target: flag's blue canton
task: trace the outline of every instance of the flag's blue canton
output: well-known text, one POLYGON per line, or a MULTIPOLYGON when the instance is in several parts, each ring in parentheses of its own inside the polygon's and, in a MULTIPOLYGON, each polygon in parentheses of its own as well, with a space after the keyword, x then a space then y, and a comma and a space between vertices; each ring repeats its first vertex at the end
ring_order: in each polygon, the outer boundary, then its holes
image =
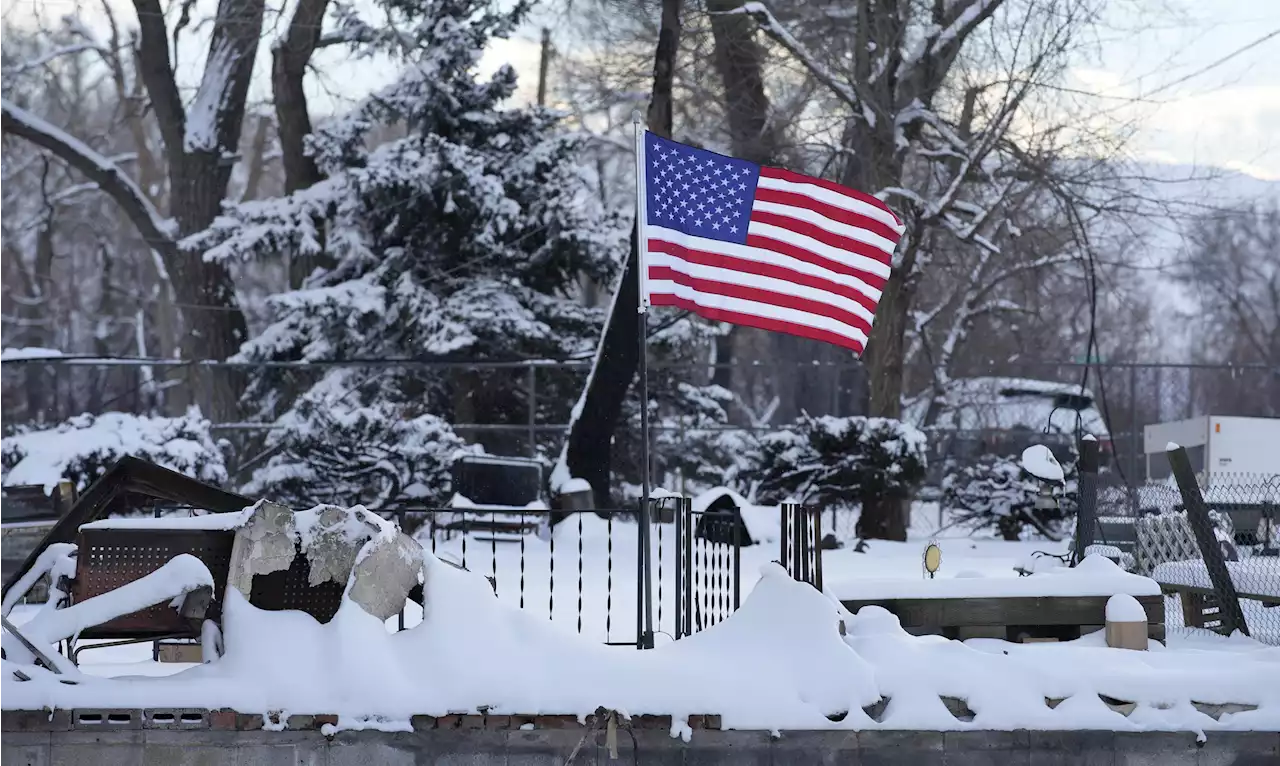
POLYGON ((664 139, 651 133, 646 133, 646 166, 647 224, 681 231, 690 235, 744 244, 760 168, 755 163, 728 157, 664 139))

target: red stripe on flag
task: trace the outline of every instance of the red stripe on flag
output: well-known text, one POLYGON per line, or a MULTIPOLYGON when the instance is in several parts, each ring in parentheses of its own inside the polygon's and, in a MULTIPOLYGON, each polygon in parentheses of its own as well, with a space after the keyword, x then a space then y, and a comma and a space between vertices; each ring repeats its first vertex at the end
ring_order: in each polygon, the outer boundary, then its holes
POLYGON ((822 201, 796 192, 757 187, 754 199, 757 201, 808 209, 829 219, 857 228, 863 229, 886 239, 895 245, 900 239, 900 234, 892 228, 881 221, 822 201))
POLYGON ((731 297, 827 317, 859 329, 865 334, 870 334, 871 324, 867 320, 849 311, 818 300, 802 298, 766 289, 694 277, 663 266, 649 267, 649 280, 669 280, 704 294, 731 297))
MULTIPOLYGON (((874 314, 878 301, 853 287, 818 276, 804 273, 786 267, 697 250, 660 239, 648 239, 648 250, 672 256, 707 267, 720 268, 776 279, 839 295, 857 302, 874 314)), ((883 283, 883 279, 868 274, 857 278, 870 285, 867 278, 876 279, 883 283)))
POLYGON ((832 271, 856 278, 878 290, 884 289, 886 278, 860 270, 848 264, 832 260, 807 249, 762 235, 749 233, 745 244, 749 247, 765 249, 825 268, 832 271))
POLYGON ((891 255, 874 245, 833 233, 813 223, 781 214, 754 209, 751 213, 751 220, 789 230, 798 234, 809 237, 839 250, 854 253, 882 263, 891 266, 891 255))
POLYGON ((722 321, 774 332, 778 332, 830 343, 851 350, 857 354, 861 354, 864 347, 862 341, 833 332, 796 323, 722 309, 703 307, 693 301, 671 294, 654 294, 651 298, 651 306, 671 306, 687 310, 713 321, 722 321))
POLYGON ((901 225, 901 221, 885 203, 873 196, 849 188, 834 182, 819 178, 808 176, 784 169, 762 166, 760 175, 794 183, 815 185, 841 195, 867 203, 889 213, 901 225))

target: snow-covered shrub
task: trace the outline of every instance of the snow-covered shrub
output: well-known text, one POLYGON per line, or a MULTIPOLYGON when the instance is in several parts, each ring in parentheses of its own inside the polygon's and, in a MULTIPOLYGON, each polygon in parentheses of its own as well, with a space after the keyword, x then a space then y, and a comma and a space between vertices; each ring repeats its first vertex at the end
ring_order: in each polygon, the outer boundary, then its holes
MULTIPOLYGON (((377 23, 365 24, 348 8, 341 24, 361 53, 389 56, 404 68, 400 79, 316 130, 309 146, 326 179, 287 198, 241 203, 188 243, 216 261, 306 257, 317 265, 301 288, 269 299, 274 322, 240 349, 239 361, 337 361, 355 359, 494 360, 587 358, 595 349, 606 310, 582 300, 582 281, 610 285, 627 248, 622 218, 602 210, 589 163, 580 162, 588 139, 561 127, 559 114, 539 108, 506 108, 516 85, 514 70, 504 66, 485 82, 477 77, 476 66, 492 38, 508 35, 519 22, 523 5, 508 13, 482 0, 383 0, 377 23), (368 139, 376 127, 409 125, 408 135, 368 149, 368 139)), ((245 398, 260 419, 275 421, 278 441, 295 445, 293 454, 254 478, 254 486, 282 487, 279 475, 308 466, 338 466, 349 456, 380 453, 403 421, 441 435, 440 453, 453 449, 452 434, 442 435, 445 423, 525 423, 529 394, 524 370, 406 366, 371 366, 331 372, 318 381, 298 381, 290 370, 255 368, 245 398), (312 402, 342 401, 351 413, 377 411, 367 426, 334 429, 327 417, 333 412, 312 402), (439 417, 428 428, 425 412, 439 417)), ((540 421, 563 423, 582 386, 582 374, 540 373, 536 384, 540 421)), ((381 479, 357 492, 358 476, 316 469, 311 490, 317 498, 342 494, 345 502, 371 502, 392 488, 381 479)), ((479 438, 495 453, 514 449, 501 434, 482 432, 479 438)), ((396 479, 407 486, 419 481, 413 471, 396 479)), ((406 436, 426 449, 426 437, 406 436)))
POLYGON ((1005 540, 1019 540, 1027 529, 1052 540, 1059 540, 1069 533, 1069 524, 1076 514, 1077 506, 1075 461, 1064 465, 1065 484, 1051 487, 1058 502, 1057 511, 1037 511, 1034 504, 1043 484, 1024 471, 1017 456, 987 455, 966 464, 949 466, 942 483, 942 504, 956 523, 974 530, 987 529, 997 531, 1005 540))
POLYGON ((871 417, 812 417, 805 414, 789 428, 762 436, 751 458, 745 480, 758 483, 757 494, 761 501, 771 503, 792 499, 822 506, 849 506, 867 497, 908 497, 924 478, 926 463, 926 437, 919 429, 897 420, 871 417))
POLYGON ((293 411, 297 419, 293 426, 274 431, 267 444, 275 452, 264 467, 256 471, 245 492, 303 508, 319 503, 349 504, 357 499, 373 508, 403 503, 442 507, 451 496, 451 463, 468 447, 444 419, 425 413, 407 418, 401 406, 372 399, 367 406, 355 406, 340 399, 320 397, 313 392, 297 402, 293 411))
POLYGON ((0 449, 4 485, 42 485, 50 490, 62 478, 70 479, 82 492, 123 456, 131 455, 213 484, 224 484, 228 477, 221 446, 211 433, 211 423, 194 407, 182 417, 146 416, 115 412, 98 415, 84 414, 73 417, 55 427, 41 430, 27 430, 4 437, 0 449))

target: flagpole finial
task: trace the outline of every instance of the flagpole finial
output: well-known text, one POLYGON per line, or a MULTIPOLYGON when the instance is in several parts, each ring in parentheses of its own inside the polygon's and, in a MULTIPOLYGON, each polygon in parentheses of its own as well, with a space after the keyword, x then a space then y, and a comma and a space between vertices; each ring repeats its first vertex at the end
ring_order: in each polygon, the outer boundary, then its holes
POLYGON ((633 124, 638 125, 642 124, 642 117, 641 112, 637 109, 633 109, 632 114, 632 118, 633 124))

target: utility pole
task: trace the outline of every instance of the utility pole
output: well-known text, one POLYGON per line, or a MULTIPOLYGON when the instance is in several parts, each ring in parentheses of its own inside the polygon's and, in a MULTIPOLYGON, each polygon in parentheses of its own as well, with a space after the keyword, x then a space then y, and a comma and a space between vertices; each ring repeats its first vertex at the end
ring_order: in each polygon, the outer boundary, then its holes
POLYGON ((549 63, 552 53, 551 41, 549 28, 543 27, 541 31, 541 47, 537 96, 537 106, 545 106, 549 63))

